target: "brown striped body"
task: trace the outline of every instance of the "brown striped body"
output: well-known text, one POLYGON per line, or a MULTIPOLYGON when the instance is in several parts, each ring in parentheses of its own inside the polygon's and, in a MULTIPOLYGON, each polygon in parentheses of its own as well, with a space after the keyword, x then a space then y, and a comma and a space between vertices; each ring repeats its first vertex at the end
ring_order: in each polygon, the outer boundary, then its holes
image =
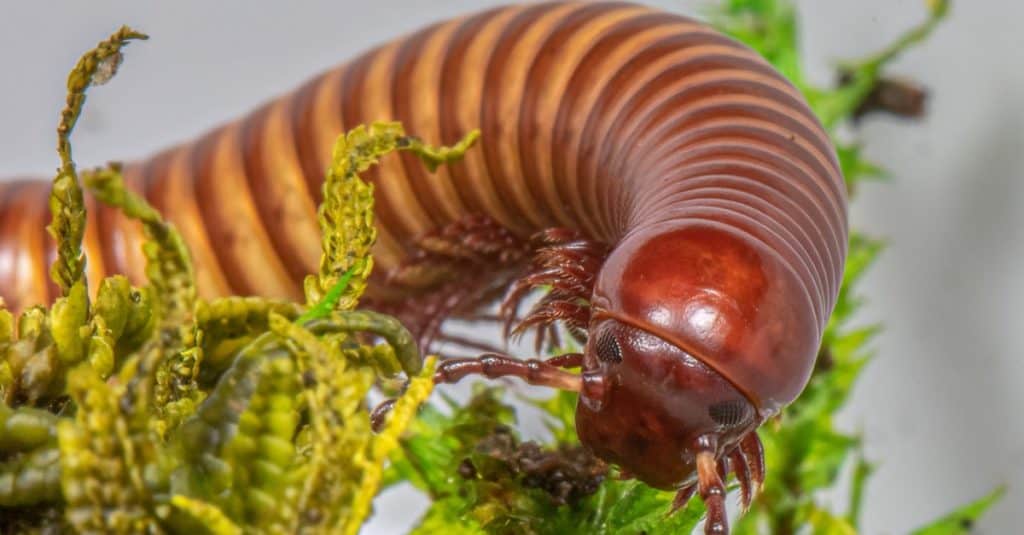
MULTIPOLYGON (((189 144, 127 167, 126 178, 176 224, 193 250, 202 295, 251 294, 299 298, 301 276, 315 270, 319 247, 315 213, 322 176, 337 135, 357 124, 390 119, 402 121, 408 131, 432 143, 452 144, 473 128, 482 128, 481 144, 454 166, 429 176, 412 156, 391 157, 368 175, 377 185, 379 240, 375 251, 380 273, 399 267, 414 252, 416 237, 479 213, 521 237, 554 227, 573 229, 589 240, 609 245, 610 253, 595 281, 591 328, 609 320, 661 337, 720 374, 758 409, 758 422, 796 397, 806 382, 841 280, 847 235, 844 186, 832 145, 798 91, 753 51, 696 21, 633 4, 569 2, 510 6, 440 23, 381 46, 189 144)), ((15 183, 0 189, 0 290, 17 307, 54 298, 44 282, 45 184, 15 183)), ((112 210, 93 206, 87 241, 91 277, 114 271, 141 276, 140 232, 112 210)), ((380 287, 370 290, 399 299, 417 289, 380 287)))

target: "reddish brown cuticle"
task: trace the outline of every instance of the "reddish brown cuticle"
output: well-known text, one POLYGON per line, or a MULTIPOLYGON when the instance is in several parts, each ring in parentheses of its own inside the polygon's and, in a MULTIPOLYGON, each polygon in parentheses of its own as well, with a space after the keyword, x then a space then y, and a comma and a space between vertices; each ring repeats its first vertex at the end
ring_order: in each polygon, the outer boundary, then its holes
POLYGON ((728 381, 738 391, 743 394, 744 398, 760 413, 762 412, 759 406, 758 401, 754 398, 740 386, 730 381, 728 377, 720 372, 713 364, 701 358, 697 355, 691 352, 686 351, 685 347, 669 333, 663 330, 640 321, 635 320, 626 316, 614 313, 606 309, 594 307, 593 317, 595 320, 606 319, 611 319, 646 332, 658 337, 686 352, 720 374, 724 380, 728 381))

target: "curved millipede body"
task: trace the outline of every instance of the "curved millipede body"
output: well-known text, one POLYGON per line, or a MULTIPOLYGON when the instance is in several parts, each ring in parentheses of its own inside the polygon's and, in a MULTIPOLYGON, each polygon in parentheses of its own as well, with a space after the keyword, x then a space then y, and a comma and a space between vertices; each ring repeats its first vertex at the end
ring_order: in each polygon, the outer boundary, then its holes
MULTIPOLYGON (((481 143, 462 161, 429 176, 409 154, 391 158, 368 175, 376 185, 379 237, 370 305, 397 309, 426 338, 473 344, 441 333, 438 326, 445 317, 482 318, 479 308, 507 290, 501 314, 519 329, 537 326, 545 334, 556 319, 586 343, 583 353, 548 362, 516 360, 499 354, 447 361, 437 379, 454 381, 469 373, 519 376, 529 381, 581 392, 576 426, 583 444, 653 486, 680 489, 680 501, 698 490, 709 507, 708 532, 726 531, 720 466, 732 466, 748 498, 764 476, 756 426, 797 397, 809 378, 823 330, 838 293, 847 243, 845 190, 832 144, 798 91, 755 52, 697 21, 634 4, 557 2, 504 7, 440 23, 378 47, 199 139, 125 167, 126 180, 178 226, 194 254, 201 294, 250 294, 299 298, 301 277, 316 270, 320 247, 315 213, 323 173, 337 135, 356 124, 393 119, 430 143, 452 144, 474 128, 482 129, 481 143), (540 284, 552 288, 524 318, 517 315, 519 298, 540 284), (579 376, 561 367, 583 366, 579 376)), ((0 293, 15 309, 54 298, 45 270, 49 257, 45 182, 19 181, 0 185, 0 293)), ((86 241, 91 278, 109 272, 142 273, 141 233, 114 210, 91 204, 86 241)))

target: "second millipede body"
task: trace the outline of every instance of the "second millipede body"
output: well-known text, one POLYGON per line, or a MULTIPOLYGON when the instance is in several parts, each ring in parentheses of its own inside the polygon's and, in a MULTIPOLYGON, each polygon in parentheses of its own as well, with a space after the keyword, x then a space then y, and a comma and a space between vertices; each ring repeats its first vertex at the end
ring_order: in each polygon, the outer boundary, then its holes
MULTIPOLYGON (((648 428, 615 407, 618 389, 577 416, 582 441, 653 485, 693 490, 697 471, 702 495, 706 486, 699 458, 672 460, 679 450, 711 447, 717 457, 751 452, 742 438, 798 395, 807 381, 841 282, 847 239, 845 188, 832 144, 800 93, 753 50, 693 19, 629 3, 556 2, 503 7, 439 23, 376 48, 200 138, 125 167, 125 179, 180 229, 194 256, 200 293, 207 297, 237 294, 300 298, 302 277, 316 270, 321 247, 315 213, 323 176, 336 136, 360 123, 400 120, 407 131, 433 144, 452 144, 478 127, 481 141, 461 161, 430 175, 412 155, 391 156, 366 176, 375 183, 379 234, 369 301, 384 308, 420 307, 418 325, 428 331, 445 317, 468 317, 511 284, 552 286, 571 298, 541 302, 542 323, 560 319, 589 334, 582 369, 603 371, 664 342, 725 381, 715 392, 735 388, 755 411, 720 403, 709 409, 719 428, 716 445, 692 446, 696 434, 648 428), (618 426, 637 427, 640 437, 665 443, 656 448, 620 443, 604 431, 618 426), (531 264, 538 250, 530 240, 541 232, 548 263, 531 264)), ((46 181, 0 182, 0 294, 13 309, 51 301, 57 294, 46 275, 53 248, 43 229, 48 219, 46 181)), ((118 212, 90 201, 86 246, 90 279, 117 272, 142 279, 141 232, 118 212)), ((692 383, 681 370, 650 364, 644 388, 663 397, 692 383), (656 384, 650 377, 677 377, 673 387, 656 384)), ((624 406, 646 407, 654 402, 635 391, 624 406)), ((626 383, 632 371, 614 375, 626 383)))

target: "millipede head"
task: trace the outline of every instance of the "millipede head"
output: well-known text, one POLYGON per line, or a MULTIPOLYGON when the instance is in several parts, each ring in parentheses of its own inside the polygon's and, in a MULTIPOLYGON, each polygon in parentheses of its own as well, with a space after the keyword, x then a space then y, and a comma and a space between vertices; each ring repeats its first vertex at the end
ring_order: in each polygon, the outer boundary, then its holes
POLYGON ((678 488, 695 481, 697 465, 696 439, 713 436, 718 447, 712 453, 723 460, 729 451, 762 422, 754 406, 738 389, 714 370, 681 349, 654 335, 610 318, 598 320, 592 327, 584 355, 584 369, 587 376, 602 378, 602 388, 590 394, 584 390, 577 408, 577 431, 582 442, 605 460, 618 464, 644 482, 659 488, 678 488))

